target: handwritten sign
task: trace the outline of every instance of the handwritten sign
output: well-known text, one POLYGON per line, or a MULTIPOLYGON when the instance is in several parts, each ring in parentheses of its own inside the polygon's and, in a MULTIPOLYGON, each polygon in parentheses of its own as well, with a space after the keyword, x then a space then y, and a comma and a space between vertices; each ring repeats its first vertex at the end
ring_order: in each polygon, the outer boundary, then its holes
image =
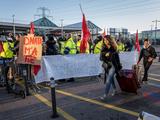
POLYGON ((39 65, 41 63, 42 51, 42 37, 38 36, 34 36, 34 34, 29 34, 26 36, 24 36, 20 38, 20 46, 19 53, 17 61, 17 63, 26 64, 39 65))

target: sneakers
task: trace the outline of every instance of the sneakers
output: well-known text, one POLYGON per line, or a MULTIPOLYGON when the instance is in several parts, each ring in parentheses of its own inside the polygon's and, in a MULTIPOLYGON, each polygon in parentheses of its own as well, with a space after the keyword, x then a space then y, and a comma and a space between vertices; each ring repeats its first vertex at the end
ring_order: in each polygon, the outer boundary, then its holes
POLYGON ((107 99, 107 95, 105 94, 101 97, 99 98, 102 100, 106 100, 107 99))
MULTIPOLYGON (((105 100, 110 96, 105 94, 101 97, 100 98, 101 100, 105 100)), ((114 92, 110 95, 113 96, 117 94, 119 93, 115 90, 112 91, 114 92)))
POLYGON ((144 82, 142 83, 147 85, 148 83, 148 81, 142 81, 144 82))
POLYGON ((115 94, 118 94, 117 90, 113 90, 113 94, 112 92, 111 96, 117 95, 115 94))

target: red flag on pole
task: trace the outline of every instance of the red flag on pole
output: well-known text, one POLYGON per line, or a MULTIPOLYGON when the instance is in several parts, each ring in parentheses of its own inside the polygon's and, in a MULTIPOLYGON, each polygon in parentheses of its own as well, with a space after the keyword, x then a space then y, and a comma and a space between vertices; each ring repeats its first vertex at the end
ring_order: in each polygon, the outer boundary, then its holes
MULTIPOLYGON (((37 75, 40 69, 41 69, 41 65, 34 65, 33 67, 33 71, 34 75, 37 75)), ((31 22, 30 27, 30 34, 34 34, 35 31, 34 30, 35 26, 34 28, 34 24, 35 23, 31 22)))
POLYGON ((0 53, 4 51, 4 50, 2 42, 0 42, 0 53))
POLYGON ((90 33, 86 22, 85 16, 83 13, 82 26, 82 35, 80 47, 80 53, 85 53, 86 51, 88 42, 90 37, 90 33))
POLYGON ((35 23, 31 22, 30 27, 30 34, 34 34, 34 24, 35 23))
POLYGON ((41 69, 41 65, 34 65, 33 70, 34 75, 36 76, 40 70, 41 69))
POLYGON ((138 29, 136 33, 136 37, 135 50, 137 50, 139 54, 140 52, 140 48, 138 36, 138 29))

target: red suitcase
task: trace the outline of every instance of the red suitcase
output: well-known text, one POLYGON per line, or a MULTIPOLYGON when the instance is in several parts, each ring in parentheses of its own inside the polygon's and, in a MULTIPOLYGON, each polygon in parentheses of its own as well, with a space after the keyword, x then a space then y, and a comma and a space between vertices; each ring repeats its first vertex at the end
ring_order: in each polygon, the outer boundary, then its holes
POLYGON ((137 95, 137 89, 140 88, 137 78, 136 71, 134 70, 121 70, 120 72, 120 76, 117 76, 117 80, 122 91, 133 93, 136 93, 137 95))

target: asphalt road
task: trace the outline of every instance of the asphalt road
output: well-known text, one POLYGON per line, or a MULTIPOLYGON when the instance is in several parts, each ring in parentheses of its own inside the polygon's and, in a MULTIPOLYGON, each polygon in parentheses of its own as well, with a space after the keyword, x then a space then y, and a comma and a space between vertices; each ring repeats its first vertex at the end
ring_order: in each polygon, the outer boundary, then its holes
MULTIPOLYGON (((71 83, 62 83, 57 85, 56 90, 57 109, 58 111, 59 117, 54 120, 137 120, 139 112, 145 111, 158 116, 160 112, 160 71, 160 63, 155 62, 151 67, 150 72, 149 70, 150 76, 149 74, 150 79, 148 85, 142 85, 137 94, 124 93, 124 92, 118 94, 114 96, 109 96, 107 100, 103 101, 99 98, 104 94, 105 85, 103 84, 103 80, 99 79, 95 76, 94 77, 80 78, 76 78, 76 81, 71 83)), ((26 99, 21 99, 20 97, 16 97, 12 94, 7 94, 6 90, 2 86, 0 89, 0 120, 48 120, 52 119, 51 117, 52 113, 51 104, 51 97, 50 88, 42 84, 38 86, 42 87, 41 88, 40 93, 34 93, 32 90, 32 95, 27 97, 26 99)))

